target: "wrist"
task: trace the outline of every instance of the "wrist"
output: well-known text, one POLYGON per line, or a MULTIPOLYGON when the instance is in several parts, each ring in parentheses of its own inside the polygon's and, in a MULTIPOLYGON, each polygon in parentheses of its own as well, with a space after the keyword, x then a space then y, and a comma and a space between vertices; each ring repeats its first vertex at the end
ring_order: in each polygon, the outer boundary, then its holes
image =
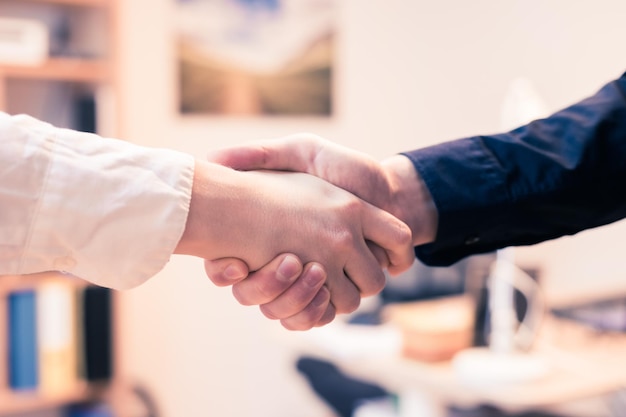
POLYGON ((283 216, 279 209, 283 206, 274 202, 272 190, 273 183, 268 183, 263 174, 256 171, 244 172, 216 164, 197 160, 195 166, 191 199, 185 229, 174 253, 194 256, 206 259, 218 259, 228 257, 240 258, 252 269, 259 268, 280 251, 272 244, 280 241, 272 222, 272 215, 283 216), (256 207, 256 215, 250 215, 250 206, 256 207))
POLYGON ((203 241, 202 237, 204 233, 204 228, 200 220, 199 215, 202 211, 203 201, 202 194, 203 196, 202 188, 204 188, 204 182, 201 174, 203 167, 197 160, 194 169, 194 173, 190 201, 188 209, 186 221, 184 229, 179 241, 174 251, 175 254, 193 255, 196 256, 203 250, 202 245, 203 241))
POLYGON ((245 210, 246 204, 240 204, 240 200, 245 198, 245 182, 240 178, 241 174, 229 168, 203 161, 196 160, 195 166, 191 197, 185 228, 174 253, 194 256, 211 259, 232 255, 236 246, 234 242, 240 237, 241 230, 246 226, 243 221, 246 215, 245 210))
POLYGON ((434 241, 437 233, 438 213, 430 191, 410 160, 402 155, 395 155, 382 161, 381 165, 386 173, 391 193, 391 205, 390 212, 409 226, 413 237, 413 245, 420 245, 434 241))

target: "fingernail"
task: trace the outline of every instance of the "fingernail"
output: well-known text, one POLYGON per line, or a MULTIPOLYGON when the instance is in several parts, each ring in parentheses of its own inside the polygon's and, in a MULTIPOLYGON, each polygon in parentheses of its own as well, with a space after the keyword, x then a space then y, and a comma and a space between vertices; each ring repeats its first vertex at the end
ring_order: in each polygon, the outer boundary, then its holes
POLYGON ((223 272, 225 278, 232 281, 239 280, 245 277, 246 275, 246 271, 242 271, 242 269, 235 264, 229 264, 223 272))
POLYGON ((316 287, 325 280, 325 274, 323 268, 317 264, 313 264, 308 270, 303 278, 304 282, 307 286, 312 288, 316 287))
POLYGON ((280 264, 277 270, 277 279, 286 282, 290 282, 299 274, 301 269, 301 265, 298 259, 295 256, 287 255, 280 264))

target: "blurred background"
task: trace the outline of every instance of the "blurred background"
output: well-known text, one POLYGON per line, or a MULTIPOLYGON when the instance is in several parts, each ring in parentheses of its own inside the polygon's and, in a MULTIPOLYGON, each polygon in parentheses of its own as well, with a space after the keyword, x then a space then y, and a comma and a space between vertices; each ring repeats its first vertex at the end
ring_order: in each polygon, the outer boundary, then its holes
MULTIPOLYGON (((602 85, 626 72, 626 56, 624 52, 626 3, 619 0, 478 0, 474 1, 340 0, 325 3, 332 7, 332 46, 327 49, 328 106, 296 115, 258 110, 227 115, 218 111, 181 111, 180 21, 178 14, 183 1, 167 0, 121 0, 117 22, 119 76, 117 94, 123 112, 118 121, 122 138, 142 145, 173 148, 202 158, 209 149, 304 131, 312 132, 381 159, 396 153, 470 135, 498 132, 502 127, 502 107, 515 79, 525 78, 549 113, 595 93, 602 85)), ((301 334, 289 332, 263 317, 257 308, 240 306, 226 289, 214 287, 204 275, 201 260, 175 256, 161 273, 139 288, 120 294, 116 335, 123 374, 146 385, 156 400, 163 416, 176 417, 222 416, 227 417, 330 417, 336 413, 315 394, 294 364, 302 355, 301 334)), ((540 284, 548 305, 556 307, 626 293, 626 259, 623 253, 626 226, 623 222, 516 251, 516 263, 540 271, 540 284)), ((211 18, 219 21, 219 7, 211 18)))
MULTIPOLYGON (((626 71, 626 55, 621 52, 626 29, 623 23, 626 7, 622 1, 452 1, 427 2, 399 0, 337 0, 333 90, 334 114, 329 118, 293 118, 181 117, 176 113, 175 50, 172 40, 172 1, 131 1, 123 5, 124 70, 122 91, 126 110, 126 138, 145 145, 173 147, 202 157, 207 149, 307 130, 381 158, 401 151, 475 134, 499 131, 501 108, 511 82, 518 77, 529 78, 551 112, 593 93, 606 82, 626 71)), ((165 271, 141 288, 124 294, 123 338, 128 372, 150 383, 167 416, 320 416, 319 405, 293 367, 295 352, 280 340, 291 337, 253 308, 240 307, 225 289, 216 289, 203 277, 200 261, 174 257, 165 271)), ((593 293, 610 293, 626 286, 626 261, 623 255, 624 224, 619 224, 516 252, 520 261, 541 266, 545 293, 556 300, 593 293)))

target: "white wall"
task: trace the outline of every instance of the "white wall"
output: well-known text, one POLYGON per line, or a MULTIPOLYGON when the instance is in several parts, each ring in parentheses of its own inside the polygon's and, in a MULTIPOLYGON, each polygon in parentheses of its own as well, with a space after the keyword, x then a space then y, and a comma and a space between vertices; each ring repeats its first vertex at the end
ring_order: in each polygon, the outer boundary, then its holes
MULTIPOLYGON (((176 113, 175 72, 171 14, 174 0, 124 0, 121 24, 123 44, 123 95, 126 138, 141 144, 171 147, 202 157, 207 149, 250 140, 308 130, 379 157, 461 136, 498 131, 500 106, 509 82, 517 76, 529 77, 552 111, 595 92, 604 83, 626 71, 624 47, 626 4, 620 0, 481 0, 469 1, 366 0, 339 0, 339 44, 337 62, 337 116, 330 120, 310 119, 180 118, 176 113)), ((129 373, 147 382, 156 391, 166 417, 320 416, 329 413, 318 405, 292 369, 293 353, 276 338, 280 326, 262 318, 257 309, 238 306, 227 290, 214 288, 203 276, 202 264, 196 259, 174 258, 165 270, 145 286, 125 294, 123 316, 124 359, 129 373)), ((626 234, 623 224, 519 251, 522 261, 542 264, 548 294, 555 298, 625 283, 622 239, 626 234)))

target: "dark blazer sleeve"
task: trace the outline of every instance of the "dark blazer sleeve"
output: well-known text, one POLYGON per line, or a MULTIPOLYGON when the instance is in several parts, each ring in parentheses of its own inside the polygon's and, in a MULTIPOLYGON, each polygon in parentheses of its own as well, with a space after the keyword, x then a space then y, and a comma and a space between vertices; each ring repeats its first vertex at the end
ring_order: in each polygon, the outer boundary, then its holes
POLYGON ((533 244, 613 222, 626 217, 626 73, 618 79, 606 85, 594 95, 544 119, 537 120, 507 133, 465 138, 405 153, 426 183, 433 197, 439 213, 438 233, 435 242, 415 248, 419 259, 430 265, 448 265, 468 255, 492 251, 502 247, 533 244))

